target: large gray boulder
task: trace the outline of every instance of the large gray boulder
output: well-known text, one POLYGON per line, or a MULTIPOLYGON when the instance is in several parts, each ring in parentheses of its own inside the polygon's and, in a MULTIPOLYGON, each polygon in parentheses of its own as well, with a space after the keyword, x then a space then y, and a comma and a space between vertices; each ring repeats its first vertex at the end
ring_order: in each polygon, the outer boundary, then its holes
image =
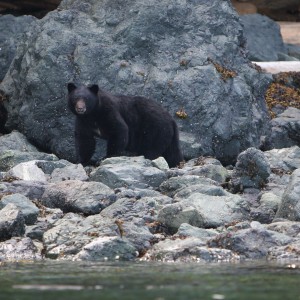
POLYGON ((211 247, 218 247, 232 250, 236 253, 247 258, 256 259, 260 259, 266 257, 270 248, 277 246, 283 246, 293 242, 293 238, 290 237, 284 234, 269 230, 268 230, 258 222, 251 222, 251 228, 243 229, 231 232, 230 233, 226 232, 219 235, 210 240, 207 244, 211 247))
POLYGON ((26 31, 27 31, 31 23, 38 19, 32 16, 23 16, 17 17, 10 15, 4 15, 0 17, 0 43, 1 47, 0 52, 0 81, 2 81, 14 57, 20 36, 26 31))
POLYGON ((282 37, 280 31, 280 26, 274 21, 268 17, 258 14, 251 14, 247 15, 240 16, 244 29, 244 33, 247 40, 247 46, 249 59, 255 61, 277 61, 282 54, 287 54, 287 50, 283 42, 282 37))
POLYGON ((58 208, 62 209, 64 213, 70 212, 74 212, 81 213, 86 215, 99 213, 102 209, 108 206, 116 200, 116 197, 114 193, 110 188, 103 184, 99 182, 85 182, 78 180, 68 180, 60 182, 51 184, 47 186, 41 200, 42 205, 51 208, 58 208))
POLYGON ((114 93, 132 94, 150 97, 162 103, 172 115, 179 111, 177 122, 182 133, 189 134, 190 143, 183 144, 183 151, 186 158, 203 154, 215 156, 223 162, 232 162, 240 152, 251 146, 259 146, 261 136, 265 135, 267 130, 267 112, 264 100, 264 92, 270 80, 269 76, 258 72, 244 56, 244 47, 245 41, 240 21, 229 0, 195 1, 176 1, 132 0, 120 1, 116 0, 94 1, 64 0, 58 10, 52 12, 37 22, 27 34, 19 47, 14 60, 0 88, 7 96, 10 101, 5 104, 8 111, 8 129, 17 128, 42 149, 55 153, 61 158, 74 159, 73 118, 67 108, 65 100, 67 82, 98 83, 101 87, 114 93))
POLYGON ((91 172, 90 177, 90 181, 95 181, 103 183, 111 188, 118 188, 122 187, 135 188, 146 188, 150 186, 156 188, 165 180, 167 179, 165 172, 155 167, 151 160, 146 159, 141 156, 136 157, 116 157, 105 159, 98 168, 91 172))
POLYGON ((235 222, 245 220, 247 220, 249 207, 247 203, 238 195, 234 195, 229 193, 224 190, 222 194, 220 192, 216 194, 209 192, 209 190, 205 191, 199 189, 191 193, 191 194, 178 202, 166 205, 158 212, 158 221, 166 225, 170 232, 174 232, 177 231, 181 224, 186 223, 196 227, 205 228, 214 228, 235 222))

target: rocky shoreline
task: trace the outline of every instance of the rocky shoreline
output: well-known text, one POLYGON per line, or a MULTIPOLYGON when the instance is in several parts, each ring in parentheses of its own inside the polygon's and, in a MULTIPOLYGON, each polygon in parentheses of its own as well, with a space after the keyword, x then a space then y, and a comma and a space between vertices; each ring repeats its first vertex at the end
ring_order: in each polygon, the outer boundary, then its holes
MULTIPOLYGON (((272 75, 264 72, 250 61, 272 60, 299 61, 300 50, 299 46, 283 44, 278 24, 261 15, 239 16, 229 1, 174 1, 134 0, 117 5, 115 1, 93 1, 63 0, 58 8, 39 20, 33 17, 2 16, 0 22, 3 33, 0 38, 3 43, 0 59, 0 147, 0 262, 26 260, 110 260, 178 261, 189 262, 241 261, 247 259, 296 260, 300 258, 300 203, 299 199, 300 169, 300 112, 299 73, 294 72, 272 75), (169 169, 164 159, 147 160, 142 157, 115 157, 104 160, 96 167, 85 167, 75 164, 74 117, 67 109, 66 96, 68 82, 95 84, 114 94, 146 96, 160 102, 176 119, 180 132, 180 145, 186 161, 177 168, 169 169), (255 24, 260 30, 253 30, 255 24)), ((106 143, 97 140, 96 159, 106 156, 106 143)))
POLYGON ((0 137, 0 210, 0 261, 40 260, 45 259, 70 260, 134 260, 157 261, 240 261, 245 259, 294 260, 300 259, 300 209, 298 195, 300 180, 300 148, 296 146, 279 150, 275 149, 263 152, 254 148, 250 148, 240 154, 235 165, 225 167, 216 159, 209 157, 202 157, 188 161, 178 168, 169 169, 163 157, 151 162, 141 157, 117 157, 104 160, 99 167, 83 167, 58 158, 52 154, 42 153, 29 143, 21 133, 15 131, 0 137))

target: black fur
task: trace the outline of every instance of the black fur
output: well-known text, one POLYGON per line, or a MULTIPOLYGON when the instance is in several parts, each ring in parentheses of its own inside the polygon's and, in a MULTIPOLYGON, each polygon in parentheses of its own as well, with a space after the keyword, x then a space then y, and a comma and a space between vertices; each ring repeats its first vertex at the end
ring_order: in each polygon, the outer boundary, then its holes
POLYGON ((155 101, 141 97, 135 97, 120 95, 117 96, 103 91, 96 85, 88 86, 77 86, 72 83, 68 83, 68 104, 71 111, 76 115, 75 134, 76 151, 79 162, 85 165, 88 164, 95 150, 95 141, 94 137, 97 135, 107 140, 107 157, 126 155, 142 155, 146 158, 153 160, 160 156, 164 156, 170 167, 176 167, 183 159, 179 146, 179 142, 178 129, 175 121, 168 112, 164 109, 155 101))

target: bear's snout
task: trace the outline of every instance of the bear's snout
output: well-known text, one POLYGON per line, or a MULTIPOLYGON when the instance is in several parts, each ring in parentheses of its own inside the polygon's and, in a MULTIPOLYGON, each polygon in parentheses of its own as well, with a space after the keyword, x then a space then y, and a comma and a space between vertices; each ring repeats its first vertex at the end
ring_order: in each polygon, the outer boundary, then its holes
POLYGON ((84 100, 81 99, 77 101, 76 104, 75 109, 78 114, 84 114, 86 111, 86 105, 84 100))

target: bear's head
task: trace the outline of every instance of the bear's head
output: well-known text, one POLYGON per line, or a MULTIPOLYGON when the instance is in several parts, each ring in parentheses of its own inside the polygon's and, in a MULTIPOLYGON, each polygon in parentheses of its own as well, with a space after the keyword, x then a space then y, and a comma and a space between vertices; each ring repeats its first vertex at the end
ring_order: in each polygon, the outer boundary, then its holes
POLYGON ((76 115, 87 115, 93 112, 96 107, 98 103, 98 96, 97 96, 99 89, 98 85, 85 86, 83 85, 78 86, 73 83, 68 83, 68 105, 71 111, 76 115))

